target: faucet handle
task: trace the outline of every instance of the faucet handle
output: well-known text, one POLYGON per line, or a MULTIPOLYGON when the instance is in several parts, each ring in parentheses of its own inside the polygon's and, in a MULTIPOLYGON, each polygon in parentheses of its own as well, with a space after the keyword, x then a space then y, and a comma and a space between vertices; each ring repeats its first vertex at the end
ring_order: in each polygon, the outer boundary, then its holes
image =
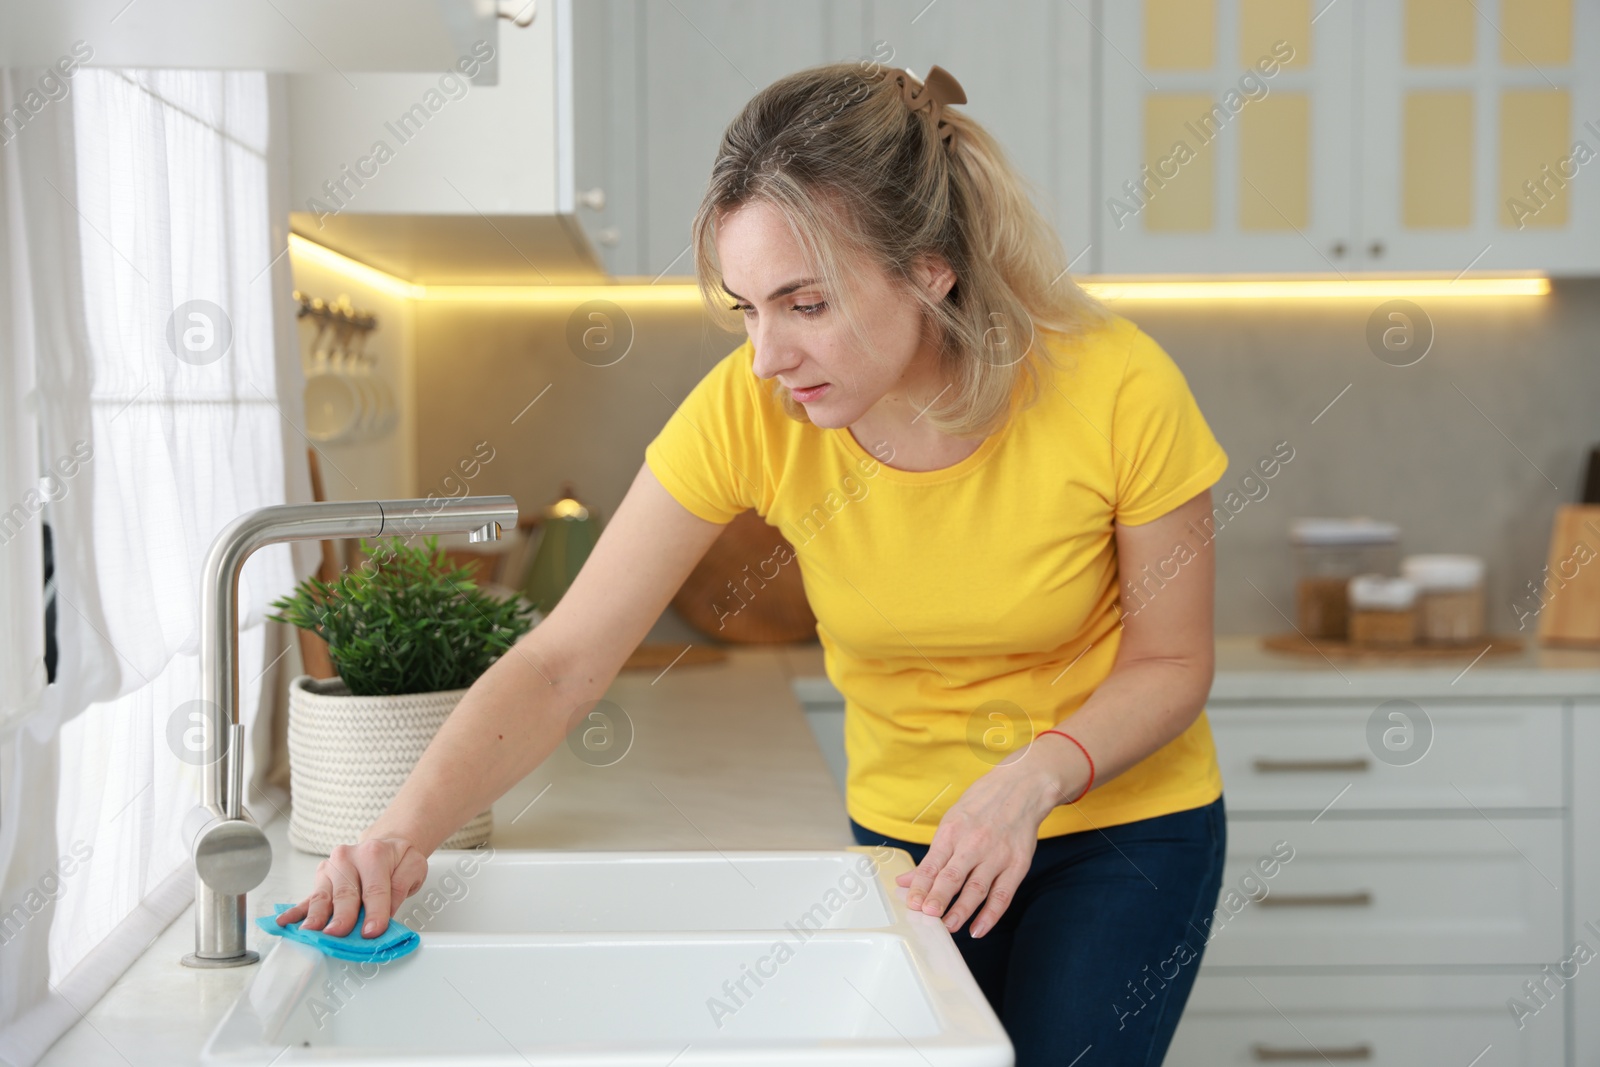
POLYGON ((197 874, 202 881, 215 892, 228 896, 245 894, 262 883, 271 867, 272 849, 264 831, 253 822, 242 819, 215 819, 201 829, 193 841, 193 855, 197 874))

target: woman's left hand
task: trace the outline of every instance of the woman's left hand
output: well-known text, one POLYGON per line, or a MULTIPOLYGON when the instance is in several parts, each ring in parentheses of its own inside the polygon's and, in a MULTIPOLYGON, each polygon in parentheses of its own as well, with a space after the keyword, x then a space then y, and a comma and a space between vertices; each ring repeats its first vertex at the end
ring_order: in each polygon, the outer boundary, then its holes
POLYGON ((1020 761, 1018 751, 975 781, 945 813, 921 864, 896 878, 897 885, 909 886, 908 907, 935 916, 943 915, 946 927, 953 933, 981 906, 983 910, 973 922, 969 932, 974 939, 992 929, 1011 902, 1017 888, 1031 866, 1040 824, 1054 806, 1063 802, 1059 786, 1042 759, 1020 761))

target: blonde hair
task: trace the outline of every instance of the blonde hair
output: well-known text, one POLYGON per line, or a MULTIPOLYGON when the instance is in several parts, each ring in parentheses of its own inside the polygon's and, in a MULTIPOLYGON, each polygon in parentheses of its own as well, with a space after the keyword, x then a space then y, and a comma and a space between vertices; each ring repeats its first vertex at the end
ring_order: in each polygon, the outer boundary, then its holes
MULTIPOLYGON (((751 202, 769 203, 781 214, 844 320, 865 347, 862 316, 846 296, 849 264, 863 260, 880 264, 895 285, 916 298, 942 338, 939 359, 954 385, 925 416, 938 430, 959 437, 988 436, 1011 415, 1019 377, 1024 380, 1019 410, 1039 399, 1041 362, 1059 365, 1042 333, 1069 340, 1109 321, 1113 313, 1069 278, 1061 240, 1029 197, 1029 187, 992 135, 967 115, 944 105, 939 116, 955 128, 952 146, 941 141, 930 108, 911 113, 902 101, 900 81, 908 72, 866 61, 819 65, 785 76, 752 96, 723 136, 692 231, 697 280, 709 314, 732 333, 743 327, 728 302, 715 247, 716 225, 727 214, 751 202), (915 280, 913 265, 928 253, 944 258, 957 280, 943 299, 933 299, 915 280)), ((774 379, 773 388, 790 417, 808 422, 804 409, 774 379)))

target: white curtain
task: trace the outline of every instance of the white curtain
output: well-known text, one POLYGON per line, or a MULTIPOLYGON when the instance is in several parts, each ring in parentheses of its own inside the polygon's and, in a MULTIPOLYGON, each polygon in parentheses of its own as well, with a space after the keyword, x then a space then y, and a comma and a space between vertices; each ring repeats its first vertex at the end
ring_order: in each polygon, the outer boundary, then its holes
MULTIPOLYGON (((0 377, 1 507, 27 524, 0 546, 0 626, 0 863, 0 1064, 30 1066, 192 900, 192 870, 179 827, 200 796, 200 769, 186 748, 192 701, 198 700, 199 583, 205 554, 219 529, 244 511, 308 496, 288 269, 281 80, 261 73, 81 69, 73 74, 68 95, 33 112, 0 152, 3 247, 0 276, 4 373, 0 377), (57 660, 54 683, 44 687, 40 521, 50 523, 54 548, 57 660)), ((239 715, 247 727, 246 804, 263 824, 285 800, 257 786, 270 724, 257 712, 282 668, 266 658, 269 603, 315 567, 312 549, 278 546, 252 556, 240 578, 239 715)), ((0 106, 7 115, 38 82, 38 72, 0 71, 0 106)))

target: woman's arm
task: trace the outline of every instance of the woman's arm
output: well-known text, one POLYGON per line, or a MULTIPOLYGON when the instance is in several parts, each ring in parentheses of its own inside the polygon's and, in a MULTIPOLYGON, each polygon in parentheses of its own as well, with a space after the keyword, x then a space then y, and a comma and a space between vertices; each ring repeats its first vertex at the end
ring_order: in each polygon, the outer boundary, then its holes
POLYGON ((371 934, 383 931, 394 908, 418 889, 427 872, 426 858, 446 838, 546 759, 593 701, 600 697, 723 527, 688 512, 644 465, 572 584, 557 606, 474 682, 440 728, 392 802, 354 845, 338 845, 319 866, 312 894, 278 917, 280 926, 305 918, 304 928, 341 935, 349 933, 363 904, 371 934))
MULTIPOLYGON (((1210 489, 1145 525, 1114 525, 1124 606, 1121 641, 1111 673, 1061 727, 1079 741, 1094 759, 1094 787, 1121 774, 1180 735, 1197 719, 1211 687, 1214 667, 1213 616, 1215 566, 1211 544, 1198 533, 1211 517, 1210 489)), ((944 917, 946 926, 955 931, 982 906, 970 929, 973 938, 983 935, 1005 911, 1031 863, 1038 827, 1054 807, 1077 798, 1089 781, 1090 767, 1082 751, 1068 739, 1047 733, 999 763, 970 787, 945 815, 922 863, 896 880, 909 888, 907 906, 944 917)))
MULTIPOLYGON (((1200 534, 1212 516, 1210 489, 1149 523, 1132 526, 1114 524, 1123 607, 1121 643, 1111 672, 1069 719, 1055 725, 1077 739, 1093 758, 1095 788, 1121 774, 1182 734, 1200 715, 1213 682, 1215 653, 1213 627, 1215 564, 1213 545, 1200 534)), ((1088 778, 1088 763, 1081 751, 1065 738, 1044 734, 1026 749, 1028 761, 1043 764, 1046 811, 1079 796, 1088 778)))

